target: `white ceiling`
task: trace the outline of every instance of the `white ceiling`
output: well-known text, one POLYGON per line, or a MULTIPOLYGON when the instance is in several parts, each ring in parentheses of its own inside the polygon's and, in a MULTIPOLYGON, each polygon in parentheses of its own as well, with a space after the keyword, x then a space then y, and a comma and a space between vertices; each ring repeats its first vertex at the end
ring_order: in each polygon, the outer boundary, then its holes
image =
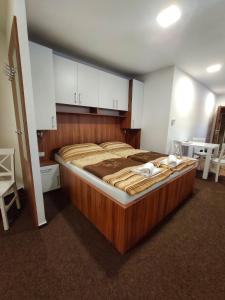
POLYGON ((176 65, 206 85, 217 94, 225 93, 225 0, 133 0, 26 0, 27 6, 29 34, 34 38, 46 42, 55 47, 77 56, 127 74, 145 74, 157 69, 172 65, 176 65), (156 21, 157 14, 172 3, 180 6, 183 15, 179 22, 166 29, 160 28, 156 21), (206 67, 215 63, 220 63, 224 64, 222 71, 215 74, 206 73, 206 67))

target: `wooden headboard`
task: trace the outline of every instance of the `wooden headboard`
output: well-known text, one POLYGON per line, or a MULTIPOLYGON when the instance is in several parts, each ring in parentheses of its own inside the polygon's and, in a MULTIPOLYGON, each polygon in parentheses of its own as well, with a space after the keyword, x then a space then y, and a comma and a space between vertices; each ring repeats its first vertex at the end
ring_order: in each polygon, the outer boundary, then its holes
POLYGON ((93 142, 98 144, 102 142, 109 141, 126 141, 126 134, 125 130, 121 129, 120 124, 120 118, 113 116, 107 116, 78 114, 62 113, 57 113, 57 130, 42 131, 42 135, 38 136, 39 151, 45 152, 45 157, 41 160, 49 160, 54 158, 54 151, 59 148, 63 146, 78 143, 93 142))

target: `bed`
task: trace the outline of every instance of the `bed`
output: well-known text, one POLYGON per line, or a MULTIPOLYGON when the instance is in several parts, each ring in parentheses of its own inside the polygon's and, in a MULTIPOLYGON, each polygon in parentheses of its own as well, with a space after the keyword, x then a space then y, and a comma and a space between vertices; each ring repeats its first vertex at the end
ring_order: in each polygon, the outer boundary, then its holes
MULTIPOLYGON (((130 195, 126 192, 111 185, 81 167, 71 163, 70 159, 64 160, 61 155, 56 154, 55 159, 60 164, 62 188, 73 203, 87 218, 106 238, 122 255, 135 245, 169 214, 183 201, 189 197, 192 193, 195 179, 196 163, 193 163, 181 170, 172 172, 165 179, 161 180, 143 191, 134 195, 130 195)), ((113 154, 116 158, 118 154, 113 154)), ((104 151, 102 154, 107 156, 104 151)))

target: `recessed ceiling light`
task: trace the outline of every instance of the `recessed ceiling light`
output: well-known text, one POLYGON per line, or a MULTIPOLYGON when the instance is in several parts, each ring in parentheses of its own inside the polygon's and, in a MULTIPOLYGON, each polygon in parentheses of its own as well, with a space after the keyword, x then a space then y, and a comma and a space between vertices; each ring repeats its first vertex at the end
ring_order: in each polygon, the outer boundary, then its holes
POLYGON ((208 67, 206 68, 208 69, 206 69, 208 73, 213 73, 217 72, 221 70, 222 66, 221 64, 214 64, 216 65, 212 65, 208 67))
POLYGON ((159 13, 157 17, 157 22, 164 28, 166 28, 173 24, 179 20, 181 16, 181 12, 179 8, 175 5, 172 5, 167 8, 159 13))

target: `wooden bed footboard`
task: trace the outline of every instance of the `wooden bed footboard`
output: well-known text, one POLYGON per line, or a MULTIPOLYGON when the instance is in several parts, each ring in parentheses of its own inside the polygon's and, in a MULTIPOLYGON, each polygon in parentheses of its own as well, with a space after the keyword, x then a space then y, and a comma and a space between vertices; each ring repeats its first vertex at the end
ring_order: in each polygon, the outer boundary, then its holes
POLYGON ((122 255, 126 252, 145 236, 183 201, 192 194, 194 186, 196 170, 195 168, 182 175, 179 176, 140 198, 126 205, 121 204, 96 187, 77 175, 67 168, 61 165, 61 181, 62 187, 65 192, 74 205, 79 209, 90 222, 94 224, 97 228, 114 246, 122 255))

